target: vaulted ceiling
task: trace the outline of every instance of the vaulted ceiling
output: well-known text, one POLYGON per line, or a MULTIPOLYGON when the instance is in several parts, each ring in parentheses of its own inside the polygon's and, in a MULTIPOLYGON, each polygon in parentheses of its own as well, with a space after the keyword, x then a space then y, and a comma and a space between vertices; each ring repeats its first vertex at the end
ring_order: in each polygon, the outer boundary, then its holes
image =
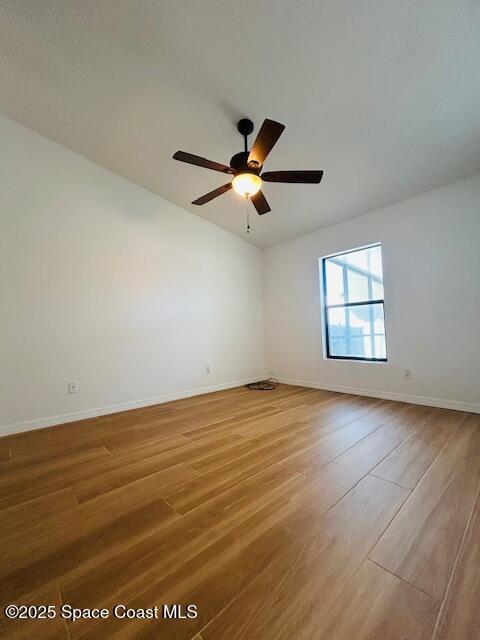
POLYGON ((189 202, 226 181, 223 175, 171 160, 177 148, 224 163, 243 146, 235 124, 240 117, 249 116, 258 128, 266 116, 287 125, 265 166, 266 170, 297 169, 324 169, 325 175, 321 185, 265 184, 264 190, 273 212, 253 219, 252 234, 246 238, 259 246, 268 246, 325 225, 350 218, 480 171, 480 4, 475 0, 371 0, 362 3, 349 0, 242 0, 101 0, 3 0, 0 6, 0 111, 146 188, 245 238, 245 206, 233 191, 200 208, 189 202))

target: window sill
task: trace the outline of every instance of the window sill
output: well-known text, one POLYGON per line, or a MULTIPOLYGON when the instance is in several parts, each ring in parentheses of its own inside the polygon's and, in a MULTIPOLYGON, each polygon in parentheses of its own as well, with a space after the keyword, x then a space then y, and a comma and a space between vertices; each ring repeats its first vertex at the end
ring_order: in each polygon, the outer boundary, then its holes
POLYGON ((341 357, 334 357, 324 356, 324 361, 337 362, 359 363, 362 364, 380 364, 384 365, 388 364, 388 359, 382 360, 384 359, 378 359, 376 360, 355 358, 341 357))

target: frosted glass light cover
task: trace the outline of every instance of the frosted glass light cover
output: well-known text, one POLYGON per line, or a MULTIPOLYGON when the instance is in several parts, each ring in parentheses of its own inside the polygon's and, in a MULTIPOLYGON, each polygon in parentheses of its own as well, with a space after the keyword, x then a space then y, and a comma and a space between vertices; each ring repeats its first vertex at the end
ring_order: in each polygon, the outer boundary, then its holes
POLYGON ((240 195, 244 197, 247 196, 251 197, 257 193, 261 187, 262 183, 261 179, 258 175, 250 173, 244 173, 238 175, 234 177, 232 181, 232 185, 235 191, 240 195))

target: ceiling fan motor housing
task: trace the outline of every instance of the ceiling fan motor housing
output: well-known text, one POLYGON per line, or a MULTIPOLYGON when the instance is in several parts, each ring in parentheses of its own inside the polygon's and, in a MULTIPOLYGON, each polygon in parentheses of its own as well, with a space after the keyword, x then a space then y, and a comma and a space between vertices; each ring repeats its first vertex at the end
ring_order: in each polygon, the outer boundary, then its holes
POLYGON ((249 151, 244 151, 236 154, 231 158, 230 163, 230 167, 234 169, 238 173, 253 173, 257 175, 260 173, 261 166, 254 162, 248 163, 249 151))

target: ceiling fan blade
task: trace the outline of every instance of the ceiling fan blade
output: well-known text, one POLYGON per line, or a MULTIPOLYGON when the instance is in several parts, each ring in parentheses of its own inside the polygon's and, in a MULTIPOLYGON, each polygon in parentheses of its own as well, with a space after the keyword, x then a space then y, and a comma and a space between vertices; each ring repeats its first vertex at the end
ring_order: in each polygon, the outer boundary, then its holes
POLYGON ((185 152, 181 151, 177 151, 173 156, 173 159, 205 168, 230 174, 234 174, 235 172, 232 168, 223 164, 208 160, 208 159, 185 152))
POLYGON ((266 172, 261 175, 262 180, 269 182, 290 183, 312 183, 318 184, 321 180, 323 175, 323 171, 274 171, 272 172, 266 172))
POLYGON ((256 194, 250 197, 251 200, 258 214, 262 215, 271 211, 271 209, 264 195, 260 189, 256 194))
POLYGON ((232 186, 231 182, 230 182, 208 193, 192 202, 192 204, 198 205, 202 205, 223 194, 230 190, 232 186))
POLYGON ((248 162, 256 162, 259 166, 263 165, 266 158, 276 143, 285 128, 285 125, 269 119, 265 119, 259 131, 249 155, 248 162))

